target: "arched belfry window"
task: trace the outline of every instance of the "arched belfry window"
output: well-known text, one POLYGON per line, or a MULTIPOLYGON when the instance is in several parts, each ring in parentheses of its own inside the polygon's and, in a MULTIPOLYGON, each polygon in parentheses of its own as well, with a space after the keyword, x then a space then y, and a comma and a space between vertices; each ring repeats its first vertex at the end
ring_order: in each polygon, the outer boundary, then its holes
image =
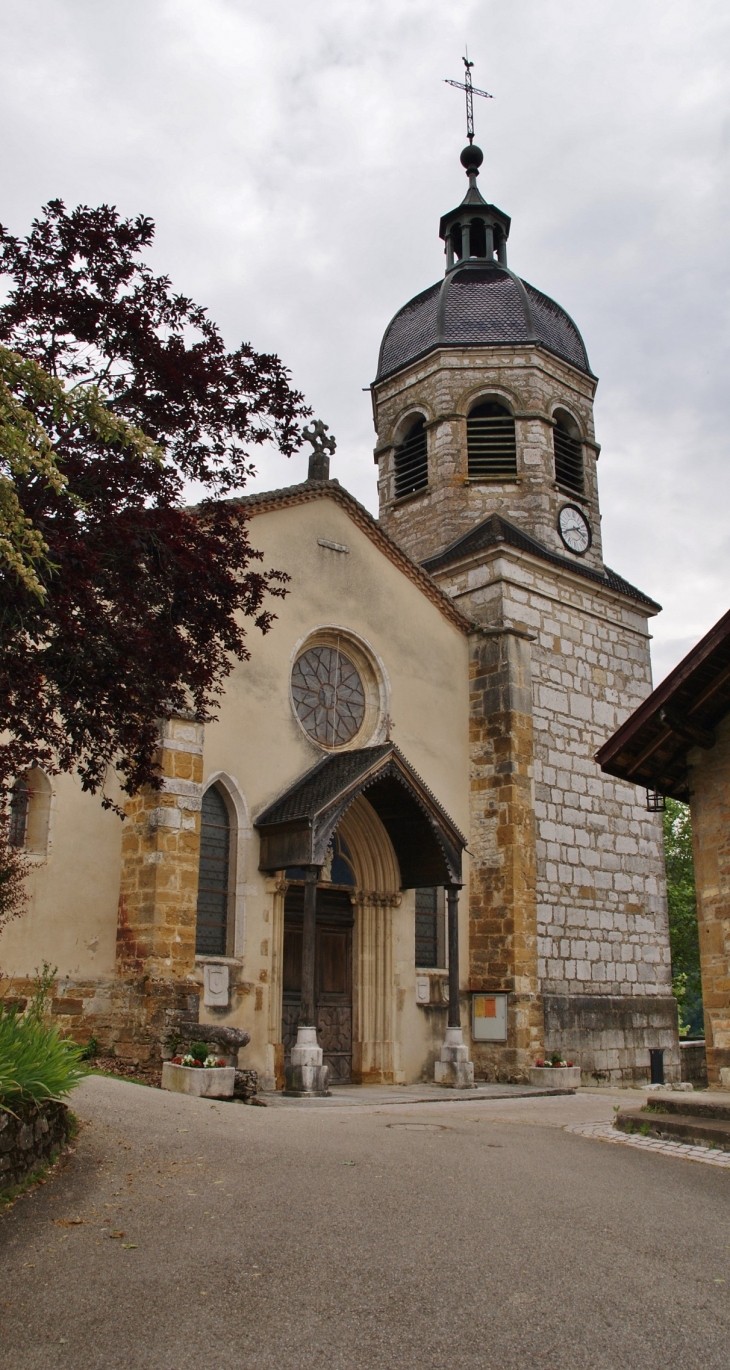
POLYGON ((478 403, 468 414, 467 424, 468 474, 471 479, 506 480, 514 479, 517 473, 515 426, 514 418, 506 406, 496 401, 478 403))
POLYGON ((553 430, 555 471, 556 482, 562 487, 578 494, 584 494, 584 476, 583 447, 579 430, 576 423, 567 412, 558 409, 554 416, 555 426, 553 430))
POLYGON ((231 823, 227 806, 219 788, 213 784, 205 793, 202 800, 200 853, 196 937, 196 953, 203 955, 225 955, 228 941, 228 915, 230 892, 231 823))
POLYGON ((428 486, 427 438, 425 421, 421 416, 410 426, 404 439, 395 449, 395 497, 399 498, 416 492, 428 486))

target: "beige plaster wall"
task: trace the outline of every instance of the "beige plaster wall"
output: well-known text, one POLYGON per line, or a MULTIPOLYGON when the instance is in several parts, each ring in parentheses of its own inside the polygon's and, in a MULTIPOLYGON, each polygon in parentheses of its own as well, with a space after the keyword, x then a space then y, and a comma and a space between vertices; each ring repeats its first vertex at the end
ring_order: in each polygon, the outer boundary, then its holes
MULTIPOLYGON (((277 880, 258 871, 258 838, 251 824, 256 815, 325 754, 305 735, 291 708, 289 684, 292 665, 308 633, 323 627, 338 627, 356 634, 380 663, 395 742, 462 831, 468 827, 468 645, 466 637, 370 540, 330 498, 306 504, 263 513, 252 519, 251 540, 264 554, 264 566, 285 570, 291 577, 289 597, 273 604, 279 618, 268 635, 249 629, 250 662, 237 664, 229 678, 218 721, 206 726, 203 745, 203 788, 216 779, 226 787, 237 816, 235 923, 229 948, 233 987, 229 1012, 201 1009, 201 1019, 245 1028, 253 1038, 241 1061, 264 1072, 271 1066, 270 996, 276 937, 277 880), (320 546, 319 538, 348 547, 347 553, 320 546)), ((115 815, 103 812, 98 798, 84 795, 73 777, 54 779, 52 838, 47 860, 33 870, 29 884, 32 898, 26 914, 5 930, 0 941, 0 967, 5 975, 25 976, 45 959, 59 967, 59 976, 79 981, 113 976, 123 824, 115 815)), ((418 1079, 431 1050, 431 1018, 415 1007, 414 919, 412 894, 394 912, 395 1020, 402 1032, 409 1079, 418 1079)), ((468 950, 467 895, 462 895, 461 973, 466 984, 468 950)), ((384 726, 374 736, 359 738, 357 746, 384 740, 384 726)), ((198 964, 195 977, 202 983, 202 966, 198 964)))
MULTIPOLYGON (((336 503, 325 498, 308 504, 264 513, 252 519, 251 541, 264 552, 264 565, 285 569, 292 578, 287 599, 275 605, 278 619, 269 635, 250 634, 251 662, 237 665, 229 682, 218 721, 206 727, 204 746, 204 786, 215 775, 235 791, 250 820, 324 756, 324 752, 305 735, 293 712, 288 689, 292 666, 308 634, 323 627, 338 627, 358 635, 381 664, 394 740, 458 826, 466 833, 468 822, 468 645, 466 637, 384 556, 336 503), (347 553, 320 546, 319 538, 348 547, 347 553)), ((243 1027, 253 1035, 245 1060, 262 1071, 267 1068, 269 1008, 275 943, 275 881, 258 871, 258 838, 250 826, 243 837, 239 857, 235 950, 240 987, 235 996, 236 1008, 224 1021, 243 1027)), ((419 1079, 431 1036, 425 1013, 415 1008, 414 915, 412 894, 394 913, 394 964, 400 1009, 396 1016, 409 1079, 419 1079)), ((467 977, 467 895, 462 896, 462 976, 467 977)), ((383 741, 383 728, 359 745, 383 741)))
POLYGON ((110 976, 114 973, 122 823, 114 813, 102 810, 99 798, 83 792, 75 776, 62 775, 51 778, 52 791, 48 845, 45 857, 29 857, 30 870, 27 886, 29 901, 22 914, 7 925, 0 936, 0 974, 4 977, 30 976, 44 960, 58 967, 59 977, 89 978, 110 976))

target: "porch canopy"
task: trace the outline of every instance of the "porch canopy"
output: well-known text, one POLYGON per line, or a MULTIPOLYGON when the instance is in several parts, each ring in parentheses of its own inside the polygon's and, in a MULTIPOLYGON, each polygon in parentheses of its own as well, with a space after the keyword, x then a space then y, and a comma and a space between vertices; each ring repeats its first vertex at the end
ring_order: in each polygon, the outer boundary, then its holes
POLYGON ((268 872, 293 867, 323 867, 331 838, 345 812, 357 797, 363 794, 382 822, 393 845, 399 865, 402 888, 462 885, 462 853, 467 841, 393 742, 327 755, 271 805, 253 822, 261 837, 260 869, 268 872))
POLYGON ((690 800, 690 770, 688 754, 694 748, 710 749, 714 745, 716 728, 730 711, 730 615, 728 611, 598 751, 595 758, 603 771, 664 795, 686 802, 690 800))

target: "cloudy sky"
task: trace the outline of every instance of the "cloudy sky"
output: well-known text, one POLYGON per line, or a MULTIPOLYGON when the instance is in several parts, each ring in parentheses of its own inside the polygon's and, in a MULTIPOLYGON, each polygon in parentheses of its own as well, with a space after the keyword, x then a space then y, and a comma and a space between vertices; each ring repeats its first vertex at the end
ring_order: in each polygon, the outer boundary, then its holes
MULTIPOLYGON (((318 416, 329 423, 339 442, 333 473, 376 512, 370 395, 380 337, 395 309, 443 274, 438 217, 462 197, 465 182, 457 159, 464 140, 462 99, 443 79, 460 76, 464 44, 475 62, 474 80, 496 98, 477 102, 477 140, 485 151, 481 190, 511 215, 510 265, 569 310, 581 329, 599 385, 596 410, 605 553, 607 562, 666 606, 654 625, 655 678, 659 679, 729 606, 730 572, 728 386, 728 213, 730 8, 719 0, 371 0, 0 0, 0 107, 2 124, 0 220, 21 234, 45 200, 116 204, 124 214, 149 213, 158 225, 152 264, 211 310, 232 347, 244 339, 281 355, 318 416)), ((260 456, 258 488, 301 480, 307 461, 260 456)))

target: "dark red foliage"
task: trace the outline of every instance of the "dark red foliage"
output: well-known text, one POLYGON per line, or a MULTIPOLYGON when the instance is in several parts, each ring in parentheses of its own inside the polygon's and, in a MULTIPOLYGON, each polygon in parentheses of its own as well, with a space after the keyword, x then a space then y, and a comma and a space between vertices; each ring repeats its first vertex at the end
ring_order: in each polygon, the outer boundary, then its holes
POLYGON ((285 575, 260 569, 236 503, 220 498, 240 491, 251 469, 248 447, 271 437, 286 454, 300 445, 299 423, 309 412, 278 357, 258 354, 247 344, 227 353, 218 329, 197 304, 172 292, 168 278, 154 276, 138 256, 154 235, 151 219, 121 220, 113 207, 66 209, 54 200, 22 241, 0 228, 0 273, 9 279, 10 295, 0 310, 0 342, 35 360, 67 383, 99 383, 114 410, 149 433, 163 452, 163 461, 141 460, 129 450, 101 445, 89 433, 60 429, 40 410, 38 416, 50 430, 71 490, 85 502, 82 510, 31 475, 18 488, 23 507, 50 547, 51 571, 41 572, 47 594, 39 603, 9 574, 0 583, 0 728, 10 739, 0 749, 0 785, 34 761, 51 770, 78 768, 85 789, 102 789, 110 766, 116 767, 128 792, 158 782, 154 766, 158 719, 173 710, 190 709, 201 719, 210 718, 233 660, 248 658, 243 618, 266 632, 273 619, 267 596, 284 594, 285 575), (195 511, 182 506, 185 481, 195 481, 206 497, 195 511))

